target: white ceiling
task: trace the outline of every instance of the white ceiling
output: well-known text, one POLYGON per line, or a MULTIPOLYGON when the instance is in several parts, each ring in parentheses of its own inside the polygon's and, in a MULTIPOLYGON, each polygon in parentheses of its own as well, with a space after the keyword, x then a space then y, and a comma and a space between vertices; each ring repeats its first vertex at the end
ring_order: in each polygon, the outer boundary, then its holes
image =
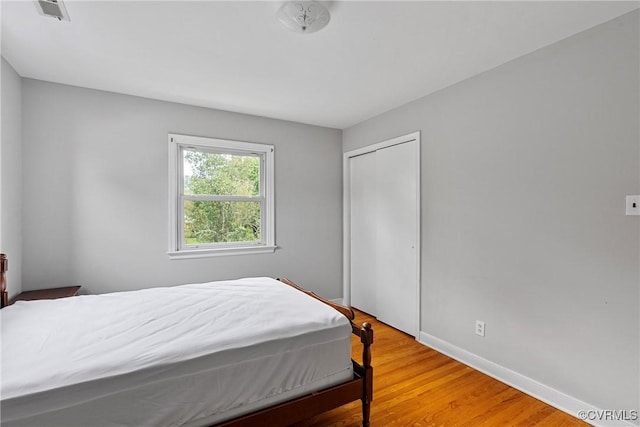
POLYGON ((616 17, 639 7, 638 1, 615 2, 609 1, 485 1, 460 2, 456 1, 338 1, 326 2, 333 16, 326 29, 314 34, 298 34, 283 29, 274 17, 281 1, 64 1, 72 22, 62 22, 38 15, 34 1, 2 1, 2 54, 22 77, 31 78, 146 97, 342 129, 616 17))

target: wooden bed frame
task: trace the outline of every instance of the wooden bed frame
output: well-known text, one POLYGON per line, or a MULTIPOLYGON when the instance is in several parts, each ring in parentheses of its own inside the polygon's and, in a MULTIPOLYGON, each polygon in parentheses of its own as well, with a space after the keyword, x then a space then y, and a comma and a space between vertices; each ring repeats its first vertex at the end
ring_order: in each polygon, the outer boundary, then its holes
POLYGON ((6 254, 0 254, 0 308, 4 308, 4 307, 8 306, 8 295, 6 279, 6 272, 8 269, 8 260, 6 254))
MULTIPOLYGON (((351 308, 334 303, 300 287, 290 280, 283 278, 279 280, 334 308, 349 319, 353 334, 359 337, 362 344, 362 365, 352 359, 354 374, 352 379, 341 384, 319 391, 236 418, 216 425, 220 427, 252 427, 257 425, 272 426, 286 426, 312 417, 350 402, 361 400, 362 404, 362 426, 369 427, 370 407, 373 396, 373 369, 371 365, 371 351, 370 347, 373 342, 373 331, 370 323, 365 323, 360 327, 353 323, 355 315, 351 308)), ((6 272, 8 268, 8 260, 6 254, 0 254, 0 308, 8 307, 8 296, 6 280, 6 272)))

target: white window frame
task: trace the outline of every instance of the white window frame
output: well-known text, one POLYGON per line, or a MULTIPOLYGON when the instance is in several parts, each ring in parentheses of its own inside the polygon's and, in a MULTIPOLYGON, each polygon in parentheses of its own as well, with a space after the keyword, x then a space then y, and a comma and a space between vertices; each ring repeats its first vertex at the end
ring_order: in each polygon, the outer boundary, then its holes
POLYGON ((265 253, 271 253, 275 251, 274 181, 274 146, 271 145, 211 138, 174 134, 169 133, 168 137, 169 147, 169 245, 168 255, 172 259, 209 257, 214 256, 265 253), (261 242, 241 242, 194 245, 184 244, 184 205, 183 201, 190 196, 184 196, 183 150, 189 148, 203 151, 220 152, 229 154, 256 155, 260 157, 261 161, 260 197, 226 196, 210 196, 211 200, 230 200, 241 201, 245 199, 253 201, 257 200, 261 201, 261 242))

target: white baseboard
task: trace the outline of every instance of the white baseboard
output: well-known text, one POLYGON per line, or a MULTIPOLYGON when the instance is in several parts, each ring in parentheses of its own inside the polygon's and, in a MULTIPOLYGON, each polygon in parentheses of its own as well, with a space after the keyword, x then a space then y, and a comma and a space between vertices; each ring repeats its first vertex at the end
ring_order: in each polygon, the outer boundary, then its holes
POLYGON ((572 416, 578 418, 580 413, 590 415, 586 421, 594 425, 605 427, 619 427, 638 426, 637 422, 623 421, 601 421, 594 418, 606 418, 606 416, 598 417, 598 414, 605 414, 605 411, 514 371, 490 361, 441 339, 420 331, 418 342, 492 377, 529 395, 567 413, 572 416))

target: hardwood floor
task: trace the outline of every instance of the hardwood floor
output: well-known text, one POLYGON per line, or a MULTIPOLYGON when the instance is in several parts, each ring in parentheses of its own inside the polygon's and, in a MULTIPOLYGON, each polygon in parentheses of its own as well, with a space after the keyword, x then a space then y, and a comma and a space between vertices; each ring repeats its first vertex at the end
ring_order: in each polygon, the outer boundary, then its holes
MULTIPOLYGON (((374 343, 372 347, 374 372, 374 398, 371 411, 371 427, 394 426, 456 427, 495 426, 586 426, 589 425, 573 417, 488 376, 416 342, 414 338, 392 328, 363 313, 356 314, 356 325, 366 321, 372 323, 374 331, 374 343)), ((359 400, 295 425, 297 427, 315 427, 336 426, 355 427, 361 425, 361 406, 359 400)), ((354 336, 352 343, 356 355, 360 350, 360 342, 354 336)))

